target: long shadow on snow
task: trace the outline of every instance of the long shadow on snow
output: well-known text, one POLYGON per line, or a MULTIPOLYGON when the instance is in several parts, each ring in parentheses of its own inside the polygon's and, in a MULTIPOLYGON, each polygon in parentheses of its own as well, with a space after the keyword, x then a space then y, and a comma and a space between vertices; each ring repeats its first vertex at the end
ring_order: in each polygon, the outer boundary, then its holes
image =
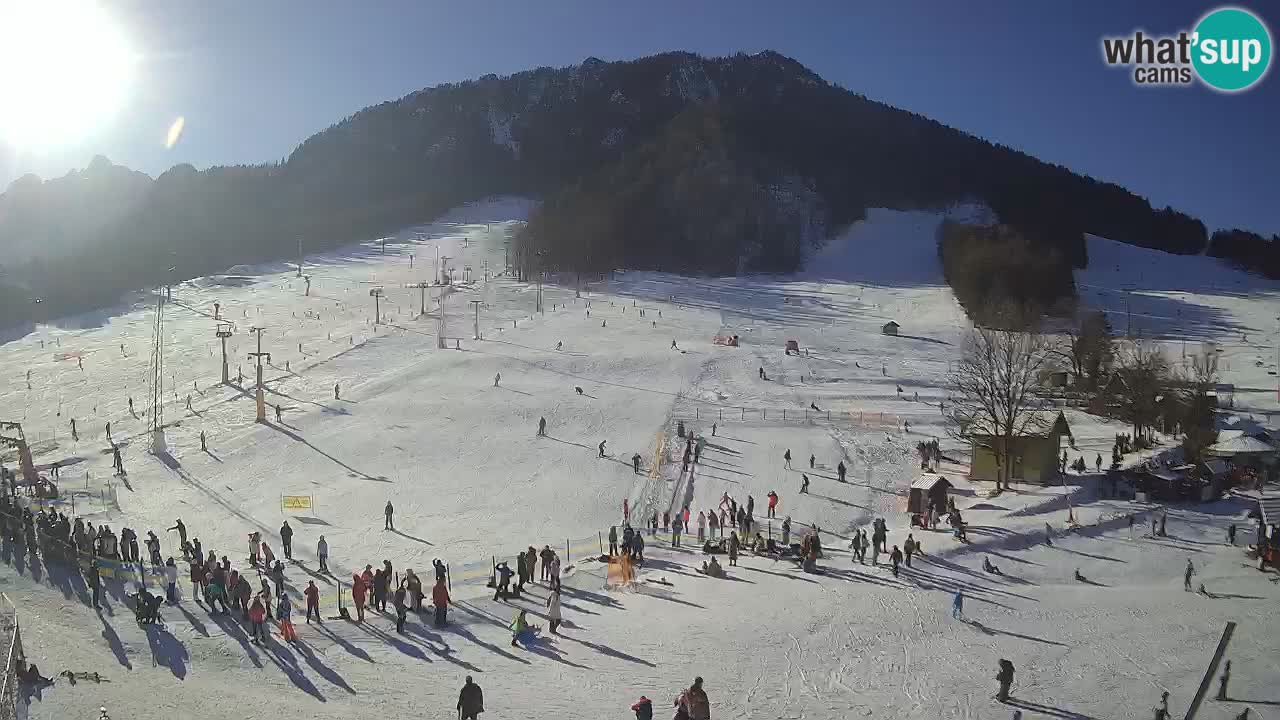
POLYGON ((1061 647, 1067 647, 1066 644, 1041 638, 995 628, 989 627, 976 620, 967 620, 964 622, 987 635, 1003 635, 1061 647))
POLYGON ((237 640, 251 661, 260 670, 263 666, 257 652, 250 641, 248 635, 237 621, 229 615, 215 613, 211 617, 215 624, 219 626, 227 636, 237 640))
POLYGON ((190 658, 189 654, 184 645, 175 638, 166 628, 159 624, 146 624, 145 629, 155 665, 168 667, 174 676, 180 680, 185 679, 187 672, 186 665, 190 658))
POLYGON ((356 469, 320 449, 300 435, 277 424, 263 420, 262 424, 285 435, 290 438, 305 445, 324 457, 347 470, 354 476, 367 480, 388 483, 392 482, 384 476, 373 476, 356 469))
POLYGON ((428 630, 426 623, 405 623, 406 633, 417 637, 422 640, 423 646, 442 659, 459 666, 471 672, 484 672, 480 668, 455 656, 451 646, 445 642, 442 636, 428 630))
POLYGON ((311 669, 331 684, 340 688, 354 696, 357 692, 351 687, 340 674, 320 661, 307 643, 300 641, 296 643, 295 648, 311 669))
POLYGON ((133 666, 127 655, 126 650, 118 634, 109 622, 104 617, 98 616, 103 625, 102 637, 106 640, 118 662, 127 669, 132 670, 133 666))
POLYGON ((652 668, 658 667, 655 664, 643 659, 612 648, 606 645, 583 640, 564 635, 555 635, 556 638, 578 643, 594 650, 603 655, 620 659, 652 668))
MULTIPOLYGON (((319 632, 333 641, 351 655, 364 661, 371 664, 376 664, 374 660, 363 650, 329 628, 325 623, 319 622, 312 626, 317 628, 319 632)), ((339 621, 346 624, 348 621, 339 621)))
POLYGON ((305 674, 300 667, 296 658, 283 641, 270 640, 262 646, 262 651, 272 663, 286 675, 295 686, 322 702, 327 702, 326 698, 305 674))
POLYGON ((1005 704, 1014 707, 1066 720, 1096 720, 1096 718, 1071 711, 1022 700, 1016 697, 1012 697, 1007 700, 1005 704))

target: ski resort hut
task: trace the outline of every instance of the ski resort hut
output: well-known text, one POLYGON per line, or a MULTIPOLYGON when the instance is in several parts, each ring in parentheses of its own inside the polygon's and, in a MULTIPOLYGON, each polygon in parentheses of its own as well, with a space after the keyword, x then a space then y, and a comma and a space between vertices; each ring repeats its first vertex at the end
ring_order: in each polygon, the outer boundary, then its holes
POLYGON ((908 513, 919 514, 926 512, 930 506, 937 507, 941 513, 947 508, 947 492, 955 486, 943 476, 933 473, 927 473, 922 475, 913 482, 910 487, 908 502, 908 513))
POLYGON ((882 326, 882 334, 889 336, 897 336, 899 331, 900 325, 894 321, 890 321, 882 326))
MULTIPOLYGON (((1007 456, 1012 469, 1008 476, 1012 480, 1032 483, 1049 484, 1059 477, 1059 461, 1063 438, 1072 439, 1072 434, 1065 417, 1061 412, 1045 433, 1018 435, 1011 439, 1007 456)), ((995 449, 1004 439, 998 436, 975 434, 970 436, 972 458, 970 476, 971 480, 994 481, 999 478, 999 459, 995 449)))

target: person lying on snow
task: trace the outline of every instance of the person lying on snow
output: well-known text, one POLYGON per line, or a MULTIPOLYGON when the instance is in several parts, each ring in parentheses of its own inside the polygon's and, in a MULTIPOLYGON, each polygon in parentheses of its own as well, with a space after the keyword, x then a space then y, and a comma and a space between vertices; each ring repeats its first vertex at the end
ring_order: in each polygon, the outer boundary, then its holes
POLYGON ((719 564, 714 554, 708 562, 704 562, 699 572, 710 577, 722 578, 726 577, 723 567, 719 564))

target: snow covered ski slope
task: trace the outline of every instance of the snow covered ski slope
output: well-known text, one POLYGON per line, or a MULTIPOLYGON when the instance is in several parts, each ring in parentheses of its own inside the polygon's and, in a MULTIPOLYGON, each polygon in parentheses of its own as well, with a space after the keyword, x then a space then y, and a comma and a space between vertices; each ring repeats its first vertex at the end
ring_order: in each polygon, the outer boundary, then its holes
MULTIPOLYGON (((1147 507, 1079 492, 1074 511, 1086 527, 1044 545, 1045 523, 1062 533, 1064 488, 1024 488, 991 501, 963 496, 971 543, 917 530, 924 553, 897 575, 848 554, 848 537, 883 516, 890 524, 889 545, 906 541, 905 489, 917 473, 914 443, 939 437, 949 457, 964 459, 942 430, 938 403, 967 320, 942 281, 934 247, 938 214, 875 210, 792 277, 688 278, 635 271, 583 287, 580 297, 571 278, 543 287, 545 312, 535 311, 537 288, 500 275, 505 240, 527 213, 527 202, 507 198, 457 209, 433 224, 305 259, 310 291, 291 265, 238 268, 175 287, 166 311, 166 459, 145 452, 152 311, 148 299, 0 344, 0 420, 17 420, 32 443, 36 464, 57 468, 78 513, 116 529, 161 535, 164 555, 175 557, 179 516, 206 551, 247 569, 246 535, 254 530, 279 554, 279 528, 287 520, 295 534, 285 585, 293 597, 299 642, 252 644, 238 616, 209 612, 185 580, 161 624, 138 626, 117 583, 105 586, 103 611, 78 574, 5 543, 0 587, 17 605, 26 652, 46 674, 98 671, 111 682, 70 684, 63 678, 30 701, 33 719, 95 717, 104 704, 113 718, 191 717, 213 711, 346 719, 363 710, 383 717, 456 717, 457 692, 469 674, 485 689, 485 719, 630 717, 629 706, 643 693, 661 717, 694 676, 702 676, 717 718, 1148 718, 1163 688, 1179 712, 1188 703, 1226 619, 1237 620, 1231 697, 1252 702, 1263 718, 1280 668, 1277 585, 1248 567, 1241 549, 1222 545, 1243 507, 1227 502, 1169 511, 1168 537, 1147 537, 1147 507), (706 557, 691 547, 672 548, 663 532, 647 539, 646 562, 633 589, 607 589, 598 554, 625 501, 633 518, 717 509, 723 495, 754 500, 759 530, 777 537, 783 517, 793 518, 793 537, 819 526, 826 554, 821 575, 745 552, 726 580, 696 572, 706 557), (366 623, 302 621, 302 591, 310 580, 321 588, 323 616, 337 614, 337 580, 385 561, 428 577, 437 557, 450 564, 453 605, 444 629, 412 613, 402 635, 393 615, 374 612, 366 623), (528 646, 511 647, 510 620, 519 607, 545 627, 547 582, 537 583, 520 599, 496 600, 485 584, 492 560, 513 560, 525 548, 553 548, 565 563, 563 626, 528 646), (254 423, 250 327, 261 327, 266 370, 267 423, 254 423), (438 288, 405 287, 431 280, 437 255, 456 273, 445 301, 446 349, 437 348, 438 288), (707 440, 694 474, 681 473, 680 421, 707 440), (996 660, 1007 657, 1017 668, 1012 707, 994 700, 996 660), (214 313, 236 326, 228 345, 232 385, 222 387, 214 313), (1213 597, 1182 591, 1187 558, 1213 597), (112 477, 108 421, 128 475, 112 477), (332 576, 317 571, 316 541, 324 535, 332 576), (281 496, 307 496, 312 510, 282 510, 281 496), (781 496, 776 521, 765 518, 766 493, 781 496), (949 612, 956 590, 965 595, 963 618, 949 612), (384 530, 383 506, 393 502, 395 530, 384 530), (739 347, 712 342, 715 336, 739 336, 739 347), (898 337, 883 335, 885 322, 901 324, 898 337), (847 483, 837 483, 835 465, 849 467, 847 483), (800 353, 784 355, 784 342, 797 340, 800 353), (983 573, 987 557, 1003 575, 983 573)), ((1161 317, 1198 318, 1196 341, 1220 341, 1239 388, 1274 386, 1277 292, 1202 258, 1177 259, 1187 265, 1165 268, 1162 254, 1091 240, 1091 269, 1081 274, 1082 291, 1094 286, 1114 325, 1125 296, 1154 336, 1161 317), (1218 278, 1190 288, 1176 277, 1218 278)), ((1121 428, 1074 413, 1081 449, 1089 457, 1121 428)), ((1236 391, 1237 404, 1263 418, 1277 409, 1274 392, 1236 391)), ((1200 718, 1230 718, 1247 702, 1207 702, 1200 718)))

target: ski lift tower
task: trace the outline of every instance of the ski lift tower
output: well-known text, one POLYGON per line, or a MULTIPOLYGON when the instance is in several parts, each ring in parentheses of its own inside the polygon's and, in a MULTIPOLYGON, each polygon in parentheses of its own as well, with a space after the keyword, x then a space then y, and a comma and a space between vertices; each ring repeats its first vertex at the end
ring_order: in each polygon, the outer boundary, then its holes
POLYGON ((261 339, 265 328, 259 327, 251 327, 249 331, 257 336, 257 351, 249 353, 249 357, 256 359, 256 390, 255 394, 256 410, 256 422, 266 422, 264 391, 263 393, 263 358, 270 362, 272 354, 262 352, 261 339))
POLYGON ((380 320, 380 299, 384 293, 384 289, 381 287, 377 287, 369 290, 369 295, 375 299, 375 310, 374 325, 376 326, 380 320))
POLYGON ((229 370, 227 356, 227 339, 233 335, 233 325, 227 321, 218 323, 215 335, 221 342, 222 363, 221 367, 221 382, 224 386, 229 384, 229 370))
POLYGON ((170 288, 167 286, 158 293, 153 329, 153 346, 150 364, 151 406, 151 415, 149 427, 152 437, 151 453, 159 455, 167 453, 167 445, 164 434, 163 407, 163 377, 164 373, 163 356, 163 340, 164 336, 163 317, 163 307, 170 288))
POLYGON ((423 317, 426 315, 425 304, 426 290, 432 286, 428 283, 423 283, 419 283, 409 284, 404 287, 411 289, 419 289, 421 292, 421 304, 419 317, 423 317))

